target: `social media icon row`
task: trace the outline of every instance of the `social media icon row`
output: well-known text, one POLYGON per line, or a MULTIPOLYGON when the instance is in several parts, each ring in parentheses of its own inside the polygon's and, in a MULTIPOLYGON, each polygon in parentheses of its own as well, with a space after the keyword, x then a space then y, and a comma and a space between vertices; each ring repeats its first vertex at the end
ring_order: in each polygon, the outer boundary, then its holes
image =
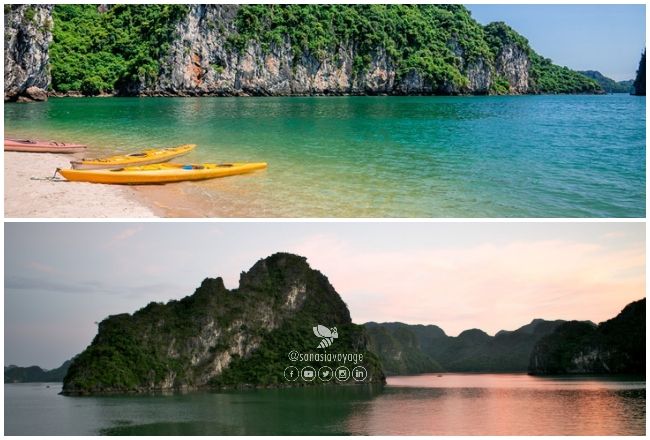
POLYGON ((317 370, 311 366, 303 367, 301 370, 294 366, 290 366, 285 369, 284 374, 285 379, 292 382, 302 378, 303 381, 312 382, 317 378, 323 382, 328 382, 334 379, 338 382, 345 382, 351 379, 358 382, 362 382, 366 380, 368 375, 366 369, 362 366, 356 366, 351 370, 345 366, 339 366, 334 370, 328 366, 321 367, 317 370))

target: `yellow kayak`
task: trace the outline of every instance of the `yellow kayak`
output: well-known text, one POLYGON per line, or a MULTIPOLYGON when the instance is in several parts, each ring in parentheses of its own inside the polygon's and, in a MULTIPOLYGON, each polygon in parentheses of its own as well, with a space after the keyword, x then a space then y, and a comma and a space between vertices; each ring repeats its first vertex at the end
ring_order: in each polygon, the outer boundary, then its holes
POLYGON ((100 169, 114 169, 129 166, 137 166, 162 163, 186 154, 193 150, 197 146, 194 144, 188 144, 175 147, 159 149, 148 149, 141 152, 122 155, 118 155, 104 158, 75 160, 71 161, 72 168, 89 170, 100 169))
POLYGON ((209 179, 241 174, 267 168, 267 163, 244 163, 200 164, 188 165, 168 163, 162 164, 128 167, 112 170, 89 170, 57 169, 59 173, 69 181, 75 181, 112 184, 158 184, 185 181, 209 179))

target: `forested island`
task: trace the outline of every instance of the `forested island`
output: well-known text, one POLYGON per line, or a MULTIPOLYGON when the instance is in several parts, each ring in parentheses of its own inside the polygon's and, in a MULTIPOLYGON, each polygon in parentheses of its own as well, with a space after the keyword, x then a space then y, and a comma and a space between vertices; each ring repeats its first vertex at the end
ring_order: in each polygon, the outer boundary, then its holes
POLYGON ((377 323, 371 322, 364 324, 370 337, 371 347, 379 356, 387 375, 405 375, 435 372, 523 372, 527 371, 532 350, 538 341, 545 336, 554 332, 556 328, 565 322, 561 320, 550 321, 541 319, 536 319, 514 331, 501 330, 492 337, 480 329, 469 329, 462 332, 457 336, 448 336, 440 327, 433 325, 411 325, 398 322, 388 323, 377 323))
POLYGON ((14 365, 6 366, 4 370, 4 379, 5 383, 16 383, 39 382, 62 382, 66 374, 71 362, 70 360, 66 361, 60 366, 54 369, 46 370, 38 366, 22 367, 14 365))
MULTIPOLYGON (((368 348, 368 340, 363 326, 353 324, 346 305, 324 275, 308 266, 305 257, 284 253, 278 253, 258 261, 250 270, 241 274, 238 289, 226 290, 222 278, 206 278, 191 296, 165 303, 152 303, 134 313, 110 316, 100 323, 96 337, 84 351, 73 359, 64 380, 63 393, 74 395, 105 393, 146 392, 184 389, 287 386, 296 384, 285 379, 281 373, 293 362, 286 356, 291 352, 317 352, 319 343, 312 330, 315 325, 324 324, 337 327, 338 334, 333 351, 337 353, 355 353, 362 356, 359 364, 369 373, 365 383, 385 383, 385 377, 378 359, 368 348)), ((341 362, 313 361, 308 364, 317 369, 327 365, 335 369, 341 362)))
POLYGON ((621 81, 616 81, 604 75, 598 71, 589 70, 587 71, 580 71, 578 72, 584 75, 595 80, 602 87, 605 92, 610 93, 624 93, 629 94, 634 92, 634 81, 633 79, 621 81))
POLYGON ((531 48, 526 38, 501 21, 483 26, 473 19, 468 9, 461 5, 62 5, 5 5, 5 100, 46 99, 47 95, 90 96, 104 94, 128 96, 206 96, 350 94, 429 95, 573 93, 603 93, 602 87, 594 80, 565 67, 557 66, 531 48))

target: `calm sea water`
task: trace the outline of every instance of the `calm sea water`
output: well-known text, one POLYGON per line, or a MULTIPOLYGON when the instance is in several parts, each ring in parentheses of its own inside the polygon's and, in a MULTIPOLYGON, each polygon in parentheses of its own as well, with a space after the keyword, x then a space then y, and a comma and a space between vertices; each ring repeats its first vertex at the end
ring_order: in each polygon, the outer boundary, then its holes
POLYGON ((372 386, 314 387, 298 389, 257 390, 219 393, 195 393, 160 396, 66 397, 58 395, 61 384, 18 384, 5 384, 5 435, 73 435, 77 434, 168 435, 292 435, 354 434, 359 435, 574 435, 645 435, 645 380, 597 378, 539 378, 513 374, 449 374, 441 377, 430 375, 389 378, 387 387, 372 386))
POLYGON ((90 143, 92 156, 186 143, 200 145, 185 161, 267 161, 270 168, 257 174, 195 183, 185 183, 141 190, 171 216, 340 217, 645 217, 645 98, 624 95, 595 96, 436 97, 175 98, 114 98, 52 99, 47 103, 5 104, 5 131, 10 135, 90 143))

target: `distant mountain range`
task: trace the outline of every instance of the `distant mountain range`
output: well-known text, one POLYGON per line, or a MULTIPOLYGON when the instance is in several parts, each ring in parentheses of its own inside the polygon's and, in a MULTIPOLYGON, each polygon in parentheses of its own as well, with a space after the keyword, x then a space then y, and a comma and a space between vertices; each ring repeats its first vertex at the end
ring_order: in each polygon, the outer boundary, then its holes
POLYGON ((390 323, 378 323, 370 322, 365 324, 370 340, 370 347, 380 358, 386 374, 393 375, 414 374, 445 371, 450 372, 522 372, 527 371, 531 352, 536 343, 543 337, 551 333, 565 321, 560 320, 550 321, 535 319, 530 323, 514 331, 502 330, 492 337, 480 329, 472 329, 464 331, 456 337, 447 336, 442 329, 434 325, 410 325, 398 322, 390 323))
POLYGON ((45 370, 38 366, 22 367, 14 365, 5 366, 4 375, 4 383, 11 383, 38 382, 62 382, 68 370, 71 360, 68 360, 59 367, 51 370, 45 370))
POLYGON ((513 331, 501 330, 494 337, 478 329, 465 330, 456 337, 447 336, 441 328, 434 325, 411 325, 397 322, 385 323, 370 322, 365 324, 370 341, 370 349, 377 354, 387 375, 403 375, 436 372, 526 372, 542 375, 547 374, 632 373, 645 374, 645 299, 630 304, 616 317, 599 325, 589 321, 572 321, 535 319, 528 324, 513 331))
POLYGON ((621 81, 616 81, 603 75, 603 74, 598 71, 590 70, 585 71, 578 71, 583 75, 588 77, 596 81, 602 88, 605 92, 610 93, 632 93, 634 89, 634 81, 633 79, 621 81))

